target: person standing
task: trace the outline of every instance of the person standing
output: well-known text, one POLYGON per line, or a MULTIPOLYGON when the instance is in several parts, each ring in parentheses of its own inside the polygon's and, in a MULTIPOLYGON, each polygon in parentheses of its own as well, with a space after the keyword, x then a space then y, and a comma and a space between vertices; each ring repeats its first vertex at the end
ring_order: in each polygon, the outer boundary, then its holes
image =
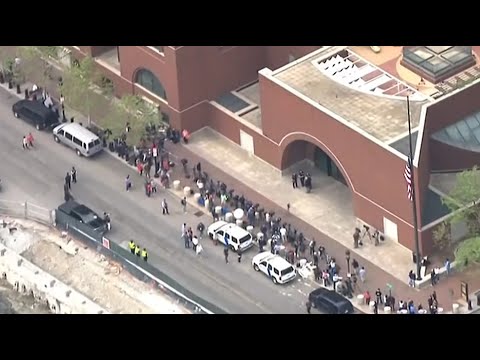
POLYGON ((192 247, 194 252, 198 251, 197 250, 197 247, 199 243, 199 241, 197 237, 197 236, 194 235, 192 238, 192 247))
POLYGON ((306 304, 306 309, 308 314, 311 314, 311 309, 312 305, 310 301, 307 301, 306 304))
POLYGON ((135 250, 136 246, 134 241, 132 240, 130 240, 128 244, 128 246, 130 250, 131 254, 135 254, 135 250))
POLYGON ((71 188, 71 177, 70 172, 67 172, 66 176, 65 177, 65 183, 68 187, 69 191, 71 188))
POLYGON ((305 174, 302 169, 301 171, 300 169, 299 176, 300 182, 302 187, 306 186, 305 185, 305 174))
POLYGON ((450 258, 446 258, 445 264, 446 274, 448 276, 450 275, 451 269, 451 263, 449 259, 450 258))
POLYGON ((366 271, 364 267, 362 266, 360 270, 359 269, 359 273, 360 281, 361 279, 362 283, 364 283, 366 279, 366 271))
POLYGON ((296 173, 293 173, 292 176, 292 183, 293 189, 299 188, 298 187, 298 177, 296 173))
POLYGON ((165 215, 169 215, 168 205, 166 199, 163 199, 162 202, 162 214, 165 215))
POLYGON ((71 178, 73 183, 77 183, 77 171, 74 166, 72 166, 71 173, 71 178))
POLYGON ((375 293, 376 297, 376 303, 378 304, 382 304, 383 302, 382 293, 380 289, 381 288, 378 288, 375 293))
POLYGON ((409 286, 414 288, 415 286, 415 281, 416 277, 414 272, 412 271, 414 270, 410 270, 409 275, 408 273, 409 281, 409 286))
POLYGON ((107 230, 110 231, 111 229, 111 220, 110 215, 106 212, 104 212, 104 220, 107 226, 107 230))
POLYGON ((135 246, 135 255, 138 257, 142 256, 141 255, 141 250, 140 246, 136 245, 135 246))
POLYGON ((242 256, 242 252, 240 248, 238 248, 237 253, 237 257, 238 255, 237 260, 238 258, 238 263, 241 263, 242 256))

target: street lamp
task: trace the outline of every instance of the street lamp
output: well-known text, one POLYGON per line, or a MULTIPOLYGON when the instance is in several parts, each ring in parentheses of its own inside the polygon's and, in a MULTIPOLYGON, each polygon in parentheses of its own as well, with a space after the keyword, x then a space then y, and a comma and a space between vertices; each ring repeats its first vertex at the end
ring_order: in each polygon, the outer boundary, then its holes
POLYGON ((348 250, 346 250, 345 253, 347 265, 347 274, 350 274, 350 251, 348 250))

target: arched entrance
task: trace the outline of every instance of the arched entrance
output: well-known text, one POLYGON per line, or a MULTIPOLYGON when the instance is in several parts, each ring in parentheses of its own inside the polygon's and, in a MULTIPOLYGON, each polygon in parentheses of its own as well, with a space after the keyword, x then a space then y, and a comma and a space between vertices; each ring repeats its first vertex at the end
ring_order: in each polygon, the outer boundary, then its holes
POLYGON ((282 160, 282 170, 287 170, 296 171, 303 166, 307 166, 316 170, 316 172, 320 173, 347 186, 351 185, 347 181, 347 176, 337 162, 322 149, 309 141, 303 140, 294 140, 286 146, 283 153, 282 160))

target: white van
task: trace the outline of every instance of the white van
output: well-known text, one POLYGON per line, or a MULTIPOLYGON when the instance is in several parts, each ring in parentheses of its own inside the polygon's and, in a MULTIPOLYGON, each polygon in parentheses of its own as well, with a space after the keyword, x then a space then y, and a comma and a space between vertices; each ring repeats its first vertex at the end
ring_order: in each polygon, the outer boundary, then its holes
POLYGON ((207 230, 208 235, 213 239, 215 239, 221 243, 229 246, 232 250, 236 251, 240 250, 242 252, 253 246, 253 239, 251 234, 244 229, 234 224, 228 223, 224 221, 219 221, 210 225, 207 230))
POLYGON ((291 281, 295 279, 296 275, 296 270, 290 263, 280 256, 272 254, 271 252, 265 251, 253 257, 252 261, 252 265, 255 271, 261 271, 270 278, 276 284, 284 284, 291 281))
POLYGON ((64 144, 75 150, 78 156, 82 156, 89 157, 103 150, 103 148, 99 137, 84 127, 77 123, 64 123, 54 128, 53 131, 54 140, 58 143, 64 144))

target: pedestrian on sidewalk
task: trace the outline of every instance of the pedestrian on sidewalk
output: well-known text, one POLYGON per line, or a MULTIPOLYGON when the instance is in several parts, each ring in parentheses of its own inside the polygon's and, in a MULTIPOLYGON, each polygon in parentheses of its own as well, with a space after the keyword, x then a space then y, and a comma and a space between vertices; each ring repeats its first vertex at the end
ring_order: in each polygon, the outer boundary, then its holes
POLYGON ((186 215, 187 211, 187 200, 185 196, 181 201, 181 204, 183 208, 183 211, 186 215))
POLYGON ((292 183, 293 189, 299 188, 298 187, 298 175, 295 173, 293 173, 292 176, 292 183))
POLYGON ((290 213, 291 204, 289 203, 287 203, 287 212, 290 213))
POLYGON ((373 312, 374 314, 378 314, 378 302, 376 301, 374 301, 373 308, 373 312))
POLYGON ((192 248, 195 253, 197 251, 197 247, 199 243, 199 241, 197 237, 197 236, 194 235, 192 238, 192 248))
POLYGON ((228 265, 228 260, 229 250, 227 246, 225 246, 224 249, 224 255, 225 261, 228 265))
POLYGON ((72 165, 71 174, 72 182, 75 183, 77 183, 77 171, 75 167, 73 166, 72 165))
POLYGON ((368 290, 366 292, 365 290, 364 297, 365 303, 368 307, 371 301, 371 296, 368 290))
POLYGON ((378 288, 375 293, 376 297, 376 301, 378 304, 382 304, 383 302, 382 296, 382 292, 381 292, 380 288, 378 288))
POLYGON ((435 268, 432 268, 430 275, 431 279, 431 285, 434 286, 435 286, 437 282, 436 275, 435 268))
POLYGON ((110 215, 106 212, 103 213, 104 217, 104 220, 106 224, 107 228, 107 231, 110 231, 111 229, 111 220, 110 215))
POLYGON ((301 185, 301 187, 304 187, 305 185, 305 174, 302 169, 301 171, 300 169, 299 173, 299 177, 301 185))
POLYGON ((67 172, 66 176, 65 177, 65 183, 68 187, 69 191, 71 188, 71 177, 70 172, 67 172))
POLYGON ((22 145, 24 150, 27 149, 29 149, 28 142, 26 136, 23 136, 22 145))
POLYGON ((29 146, 29 147, 33 148, 34 146, 34 139, 32 134, 31 132, 27 135, 26 140, 27 138, 27 142, 29 146))
POLYGON ((359 271, 359 276, 362 283, 365 283, 366 279, 366 271, 364 267, 363 268, 363 265, 359 271))
POLYGON ((306 304, 306 309, 308 314, 311 314, 311 309, 312 305, 310 301, 307 301, 306 304))
POLYGON ((139 160, 137 160, 137 170, 140 176, 143 176, 143 172, 144 168, 143 163, 139 160))
POLYGON ((163 199, 162 202, 161 207, 162 205, 162 214, 165 215, 169 215, 168 205, 166 199, 163 199))
POLYGON ((353 236, 354 244, 354 248, 358 248, 359 247, 360 239, 360 232, 361 232, 359 228, 355 228, 355 230, 353 236))
POLYGON ((414 272, 412 271, 414 270, 410 270, 409 275, 408 273, 409 281, 409 286, 414 288, 415 286, 415 282, 416 276, 414 272))
POLYGON ((449 276, 451 271, 451 263, 449 259, 450 258, 446 258, 445 262, 446 276, 449 276))
POLYGON ((314 238, 310 241, 309 246, 309 252, 310 256, 313 256, 314 252, 315 252, 316 242, 314 238))
POLYGON ((319 258, 317 252, 314 252, 313 255, 313 263, 316 268, 318 268, 319 262, 319 258))

